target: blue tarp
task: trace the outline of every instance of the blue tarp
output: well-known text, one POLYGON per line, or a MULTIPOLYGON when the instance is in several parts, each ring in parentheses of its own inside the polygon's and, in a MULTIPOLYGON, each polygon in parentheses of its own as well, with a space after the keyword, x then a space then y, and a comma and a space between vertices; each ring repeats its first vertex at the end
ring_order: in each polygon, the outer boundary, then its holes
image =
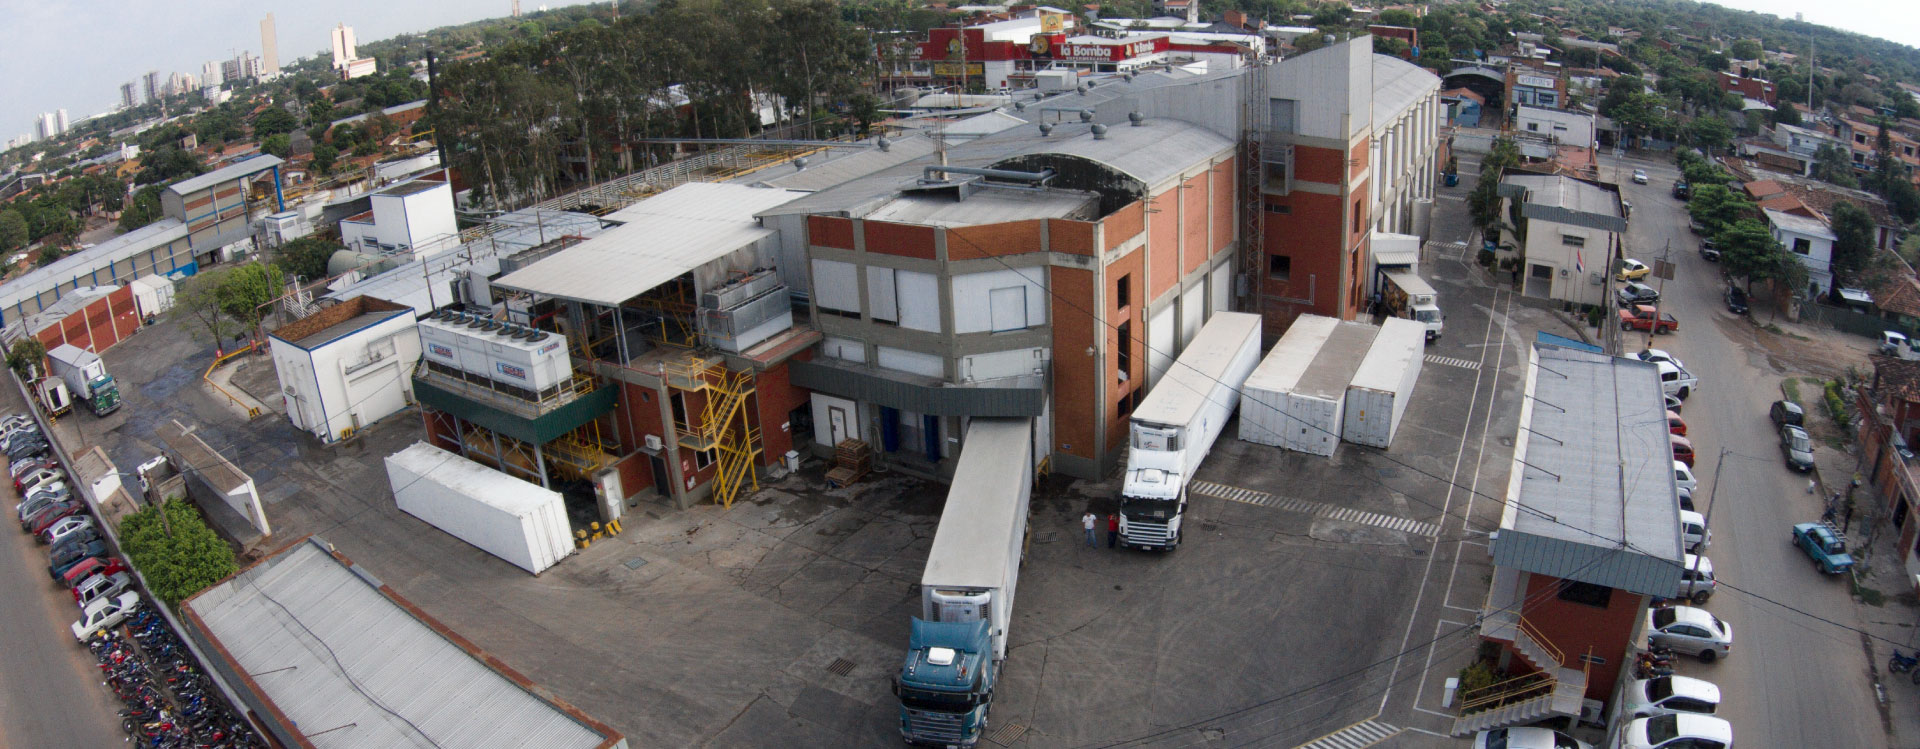
POLYGON ((1604 350, 1599 346, 1573 339, 1544 332, 1538 332, 1536 336, 1536 343, 1553 345, 1559 347, 1596 353, 1605 354, 1604 350))

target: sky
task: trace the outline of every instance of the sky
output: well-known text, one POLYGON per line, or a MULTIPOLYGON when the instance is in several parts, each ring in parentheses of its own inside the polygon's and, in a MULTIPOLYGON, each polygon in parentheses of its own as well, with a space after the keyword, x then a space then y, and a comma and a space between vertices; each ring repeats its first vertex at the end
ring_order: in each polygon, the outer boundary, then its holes
MULTIPOLYGON (((90 0, 0 0, 0 15, 13 30, 0 54, 0 141, 31 131, 37 114, 66 108, 72 120, 107 111, 118 104, 118 86, 149 70, 200 74, 204 61, 231 59, 240 48, 260 53, 259 21, 270 11, 275 16, 281 64, 330 49, 329 29, 342 22, 354 27, 358 39, 368 41, 509 14, 511 0, 326 0, 322 2, 281 2, 277 0, 90 0)), ((1825 0, 1815 3, 1780 0, 1717 0, 1718 5, 1790 17, 1804 11, 1807 21, 1887 38, 1920 47, 1920 3, 1913 0, 1825 0)), ((553 6, 576 4, 582 0, 521 0, 527 12, 544 3, 553 6)))
MULTIPOLYGON (((232 59, 240 49, 261 54, 260 22, 268 12, 275 16, 280 61, 284 67, 298 57, 330 52, 330 29, 342 22, 352 27, 361 42, 510 14, 511 0, 333 0, 298 2, 265 0, 0 0, 0 15, 12 30, 0 48, 0 142, 32 131, 37 114, 66 108, 72 121, 107 111, 119 104, 119 85, 150 71, 190 73, 199 78, 205 61, 232 59)), ((522 0, 523 11, 530 12, 543 4, 555 7, 578 4, 581 0, 522 0)))

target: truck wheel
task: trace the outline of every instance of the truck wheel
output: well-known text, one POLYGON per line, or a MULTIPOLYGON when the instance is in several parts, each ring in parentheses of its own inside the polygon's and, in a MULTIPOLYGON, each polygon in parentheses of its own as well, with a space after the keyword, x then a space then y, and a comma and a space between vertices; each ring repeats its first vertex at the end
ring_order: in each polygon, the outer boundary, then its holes
POLYGON ((1711 591, 1694 591, 1690 599, 1696 606, 1705 604, 1711 596, 1711 591))
POLYGON ((1675 394, 1679 399, 1683 401, 1689 397, 1690 393, 1690 388, 1683 387, 1675 394))

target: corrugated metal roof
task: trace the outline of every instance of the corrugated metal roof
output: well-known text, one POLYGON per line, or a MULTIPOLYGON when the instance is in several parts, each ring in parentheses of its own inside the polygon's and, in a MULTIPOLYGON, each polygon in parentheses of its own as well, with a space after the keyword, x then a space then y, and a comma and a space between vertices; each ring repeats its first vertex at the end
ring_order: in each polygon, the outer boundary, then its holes
POLYGON ((922 576, 922 587, 941 586, 987 588, 1003 586, 1017 557, 1012 551, 1021 541, 1015 535, 1025 523, 1018 515, 1026 510, 1026 503, 1020 501, 1032 479, 1032 418, 972 418, 969 423, 961 453, 922 576))
POLYGON ((1556 175, 1509 174, 1501 182, 1501 195, 1522 200, 1522 217, 1619 233, 1627 232, 1627 222, 1621 215, 1619 200, 1616 194, 1591 183, 1569 177, 1556 175))
POLYGON ((923 135, 914 134, 890 142, 887 151, 876 148, 850 151, 832 150, 809 157, 809 166, 800 170, 784 170, 778 167, 753 173, 738 179, 738 183, 810 192, 831 188, 890 167, 932 154, 935 149, 935 141, 923 135))
POLYGON ((796 192, 729 184, 688 183, 608 215, 607 220, 625 223, 498 279, 496 285, 543 295, 608 306, 617 305, 694 269, 772 236, 775 232, 758 224, 755 214, 794 199, 796 192))
POLYGON ((153 248, 186 237, 188 233, 181 220, 167 218, 113 238, 94 247, 64 257, 48 265, 28 272, 0 286, 0 309, 8 309, 48 289, 102 269, 110 268, 113 263, 129 258, 153 248))
POLYGON ((489 666, 385 593, 369 576, 362 576, 311 539, 268 558, 184 602, 182 607, 271 703, 309 743, 321 748, 360 749, 467 747, 563 749, 625 745, 617 734, 605 735, 489 666))
POLYGON ((982 186, 960 201, 948 194, 907 194, 893 200, 865 217, 869 220, 933 226, 971 226, 1043 218, 1068 218, 1091 221, 1097 218, 1098 195, 1068 189, 1039 192, 1025 190, 1011 191, 982 186))
POLYGON ((1429 95, 1439 91, 1442 80, 1430 72, 1399 58, 1381 54, 1373 54, 1373 92, 1371 102, 1371 115, 1374 128, 1382 128, 1429 95))
POLYGON ((1501 531, 1493 541, 1494 564, 1651 595, 1672 596, 1680 581, 1681 548, 1677 496, 1662 393, 1656 367, 1646 362, 1536 343, 1528 373, 1501 531))
POLYGON ((363 295, 410 306, 420 315, 454 301, 448 290, 450 282, 474 270, 489 277, 499 271, 500 259, 564 236, 592 237, 604 231, 600 219, 589 214, 526 209, 495 218, 491 223, 510 226, 486 237, 398 267, 376 276, 341 286, 325 298, 343 302, 363 295))
POLYGON ((165 189, 182 196, 228 181, 236 180, 253 175, 280 165, 285 162, 277 156, 263 155, 237 162, 225 167, 172 184, 165 189))
POLYGON ((1836 237, 1826 223, 1818 219, 1771 209, 1762 209, 1768 221, 1778 228, 1815 238, 1834 240, 1836 237))

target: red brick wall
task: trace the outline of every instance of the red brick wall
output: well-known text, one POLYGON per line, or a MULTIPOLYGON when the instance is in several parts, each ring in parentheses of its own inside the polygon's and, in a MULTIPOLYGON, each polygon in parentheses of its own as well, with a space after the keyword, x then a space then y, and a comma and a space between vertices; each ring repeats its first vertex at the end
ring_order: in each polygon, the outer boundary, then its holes
POLYGON ((1135 202, 1119 209, 1101 220, 1104 230, 1103 251, 1110 251, 1141 233, 1145 226, 1145 205, 1140 202, 1135 202))
POLYGON ((1208 250, 1215 252, 1225 249, 1232 243, 1238 207, 1236 197, 1237 158, 1215 166, 1211 173, 1211 203, 1213 227, 1212 240, 1208 250))
POLYGON ((949 260, 978 259, 1044 251, 1041 220, 1020 221, 952 228, 947 230, 947 251, 949 260))
POLYGON ((1590 668, 1586 698, 1607 700, 1621 672, 1631 636, 1646 605, 1646 597, 1615 589, 1605 609, 1563 600, 1557 596, 1560 579, 1542 575, 1530 575, 1524 600, 1530 602, 1523 607, 1523 619, 1562 653, 1566 667, 1581 668, 1580 656, 1590 653, 1606 661, 1605 665, 1595 664, 1590 668))
MULTIPOLYGON (((787 424, 790 412, 809 401, 811 391, 792 385, 788 364, 783 362, 757 375, 755 384, 754 415, 761 432, 763 452, 760 463, 764 465, 772 465, 780 461, 786 452, 792 449, 794 442, 791 424, 787 424)), ((792 360, 809 360, 813 354, 810 349, 794 356, 792 360)))
POLYGON ((1337 184, 1341 182, 1341 169, 1346 157, 1337 149, 1295 145, 1294 180, 1330 184, 1337 184))
POLYGON ((1049 268, 1049 286, 1055 299, 1051 311, 1053 351, 1057 352, 1053 374, 1054 438, 1056 442, 1050 449, 1090 460, 1094 458, 1094 447, 1098 384, 1101 372, 1084 353, 1094 343, 1096 322, 1087 311, 1094 309, 1093 272, 1056 266, 1049 268))
POLYGON ((867 252, 918 258, 931 260, 936 258, 935 245, 935 231, 932 227, 908 225, 874 221, 863 222, 867 252))
POLYGON ((113 292, 38 332, 36 336, 49 351, 65 343, 98 353, 103 352, 137 330, 142 324, 137 314, 130 287, 123 286, 113 292))
MULTIPOLYGON (((1047 219, 1047 241, 1048 249, 1054 252, 1082 255, 1094 255, 1093 231, 1095 225, 1091 222, 1060 219, 1047 219)), ((951 257, 951 246, 949 252, 951 257)))
POLYGON ((1289 213, 1267 213, 1264 223, 1266 234, 1263 245, 1266 253, 1286 255, 1291 259, 1290 281, 1279 281, 1267 275, 1268 267, 1262 267, 1261 292, 1268 297, 1264 301, 1263 335, 1277 337, 1303 312, 1340 317, 1341 266, 1347 227, 1343 226, 1345 202, 1338 196, 1296 191, 1283 198, 1268 197, 1268 204, 1288 206, 1289 213), (1279 301, 1277 297, 1306 300, 1311 298, 1312 303, 1279 301))
POLYGON ((1173 287, 1178 278, 1180 267, 1178 253, 1179 228, 1176 196, 1164 193, 1149 200, 1147 210, 1153 212, 1148 229, 1147 251, 1149 256, 1151 283, 1148 295, 1140 302, 1144 303, 1159 297, 1173 287))
POLYGON ((620 478, 622 490, 630 496, 653 488, 654 484, 650 456, 644 453, 634 452, 616 463, 614 467, 620 478))
POLYGON ((1208 190, 1210 185, 1209 175, 1203 173, 1186 180, 1180 189, 1183 250, 1181 269, 1182 276, 1201 268, 1211 254, 1208 250, 1208 219, 1210 215, 1208 190))
POLYGON ((1145 266, 1142 254, 1135 252, 1124 256, 1107 266, 1106 283, 1108 287, 1105 300, 1107 323, 1100 332, 1108 344, 1101 371, 1112 387, 1104 401, 1106 412, 1115 416, 1108 421, 1104 441, 1110 447, 1124 443, 1129 425, 1126 419, 1118 417, 1118 404, 1128 394, 1144 388, 1146 376, 1146 348, 1145 344, 1147 300, 1141 296, 1142 273, 1145 266), (1119 381, 1118 355, 1119 337, 1117 327, 1123 323, 1128 323, 1131 340, 1131 362, 1127 372, 1128 380, 1123 384, 1119 381), (1115 291, 1122 277, 1127 279, 1130 287, 1128 307, 1122 310, 1115 291))
POLYGON ((808 217, 807 227, 809 244, 850 250, 855 249, 855 245, 851 219, 814 215, 808 217))

